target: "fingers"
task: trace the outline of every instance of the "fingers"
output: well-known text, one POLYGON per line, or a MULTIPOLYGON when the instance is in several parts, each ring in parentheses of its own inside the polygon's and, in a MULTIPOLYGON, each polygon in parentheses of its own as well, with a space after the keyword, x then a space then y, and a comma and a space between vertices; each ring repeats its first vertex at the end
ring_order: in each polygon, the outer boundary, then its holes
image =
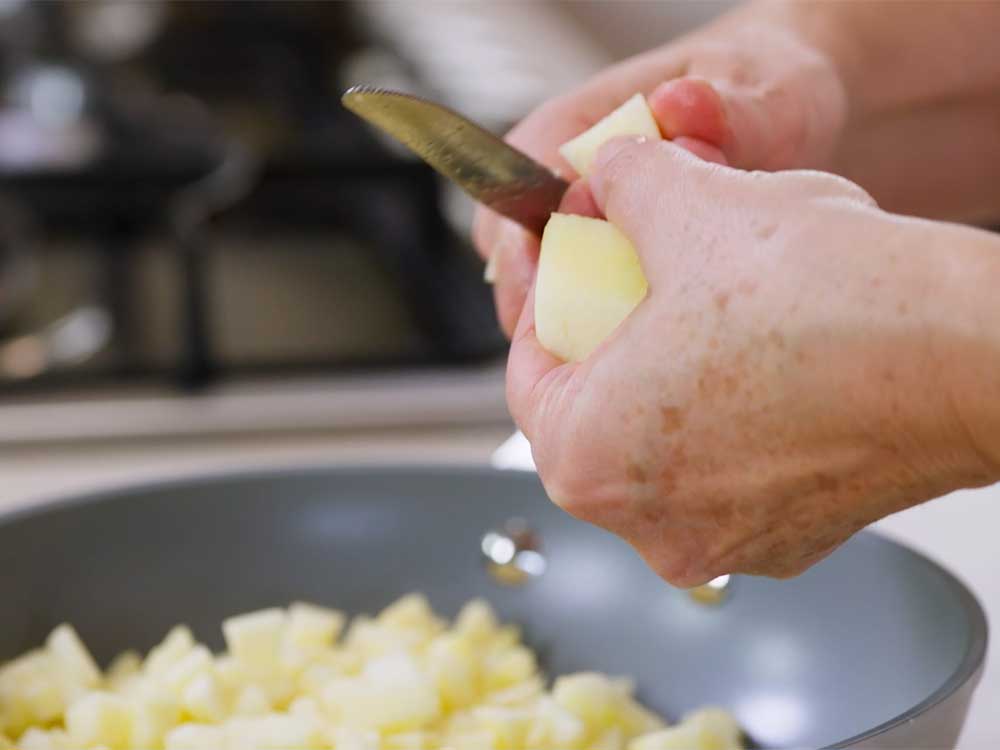
POLYGON ((506 336, 511 337, 521 312, 525 298, 534 278, 539 250, 539 239, 513 221, 498 216, 491 226, 493 254, 487 267, 491 277, 486 279, 494 284, 494 295, 499 323, 506 336))
POLYGON ((526 298, 521 315, 513 335, 508 361, 506 378, 507 400, 512 417, 530 442, 536 434, 538 422, 546 420, 546 402, 555 388, 559 386, 558 379, 553 374, 566 375, 572 371, 573 365, 563 362, 549 353, 542 347, 535 334, 534 315, 534 286, 532 285, 526 298))
POLYGON ((703 158, 718 163, 730 163, 745 169, 757 168, 771 162, 772 134, 776 113, 770 112, 766 101, 744 86, 733 83, 725 78, 710 81, 694 77, 686 77, 665 82, 658 87, 649 98, 650 105, 666 137, 687 148, 688 139, 692 138, 714 149, 709 152, 700 147, 689 149, 703 158))
POLYGON ((725 155, 721 149, 707 142, 696 138, 683 136, 674 139, 673 143, 706 161, 713 163, 724 165, 728 165, 728 161, 725 155))
POLYGON ((656 88, 648 98, 649 104, 666 138, 673 139, 684 137, 694 138, 719 147, 730 139, 730 130, 724 105, 721 97, 711 83, 702 79, 686 77, 665 82, 656 88))
POLYGON ((602 214, 594 198, 587 180, 579 179, 572 184, 563 197, 558 210, 563 213, 595 218, 601 218, 602 214))

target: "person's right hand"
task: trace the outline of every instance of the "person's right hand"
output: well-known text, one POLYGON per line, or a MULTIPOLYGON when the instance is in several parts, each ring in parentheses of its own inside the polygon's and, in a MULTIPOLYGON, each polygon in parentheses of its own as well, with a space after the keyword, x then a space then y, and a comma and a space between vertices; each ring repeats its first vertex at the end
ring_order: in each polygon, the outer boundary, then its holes
POLYGON ((724 573, 796 575, 875 519, 957 488, 980 485, 1000 478, 1000 337, 997 333, 1000 239, 984 231, 887 214, 856 184, 815 171, 748 172, 702 162, 670 143, 621 140, 605 145, 588 180, 596 209, 631 239, 649 283, 648 295, 610 336, 581 363, 563 363, 543 349, 535 334, 531 294, 514 335, 507 372, 507 395, 512 415, 530 442, 537 470, 551 498, 567 511, 627 539, 662 577, 678 586, 696 586, 724 573))
MULTIPOLYGON (((831 62, 795 32, 783 7, 755 4, 744 8, 683 39, 630 60, 604 72, 575 91, 542 105, 507 135, 510 143, 566 177, 574 176, 572 168, 558 155, 558 147, 592 125, 638 91, 646 94, 664 135, 705 159, 748 169, 825 168, 846 117, 844 89, 831 62)), ((539 240, 515 223, 481 207, 476 219, 475 240, 482 255, 490 260, 500 321, 508 336, 512 331, 534 275, 539 240)), ((573 212, 586 200, 586 191, 571 190, 561 210, 573 212)))

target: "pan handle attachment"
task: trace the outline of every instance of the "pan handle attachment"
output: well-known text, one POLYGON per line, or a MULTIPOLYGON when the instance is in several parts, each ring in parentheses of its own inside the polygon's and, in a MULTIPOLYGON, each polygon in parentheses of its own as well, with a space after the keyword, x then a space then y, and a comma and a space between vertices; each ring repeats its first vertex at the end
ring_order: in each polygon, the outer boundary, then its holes
POLYGON ((547 561, 542 552, 540 536, 528 526, 527 522, 519 518, 512 518, 505 523, 502 528, 486 531, 481 540, 481 551, 487 570, 495 581, 505 586, 520 586, 543 575, 547 566, 547 561))
MULTIPOLYGON (((494 468, 508 470, 535 471, 535 465, 532 457, 530 444, 522 432, 517 431, 495 450, 490 461, 494 468)), ((733 575, 722 575, 701 586, 695 587, 687 591, 688 596, 696 603, 706 606, 718 606, 727 600, 732 593, 733 575)), ((501 542, 499 549, 505 553, 512 548, 508 542, 501 542)), ((484 555, 486 551, 486 536, 484 536, 484 555)), ((504 569, 508 575, 511 571, 509 567, 504 569)))

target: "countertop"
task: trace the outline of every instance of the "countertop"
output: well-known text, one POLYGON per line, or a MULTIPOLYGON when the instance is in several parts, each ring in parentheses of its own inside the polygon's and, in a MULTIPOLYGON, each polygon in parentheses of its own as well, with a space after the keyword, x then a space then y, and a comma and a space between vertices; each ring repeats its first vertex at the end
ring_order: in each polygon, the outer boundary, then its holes
MULTIPOLYGON (((510 425, 497 423, 487 427, 461 426, 262 436, 239 438, 231 436, 181 440, 157 439, 121 442, 109 441, 76 445, 45 445, 0 448, 0 510, 33 503, 48 497, 151 479, 236 469, 338 463, 364 463, 421 462, 475 464, 488 462, 494 449, 510 434, 510 425)), ((883 520, 875 528, 935 558, 963 579, 979 597, 995 627, 1000 621, 1000 556, 996 553, 1000 514, 1000 485, 980 490, 961 492, 883 520)), ((960 746, 962 750, 985 750, 1000 747, 1000 712, 990 709, 1000 705, 1000 659, 993 648, 960 746)))

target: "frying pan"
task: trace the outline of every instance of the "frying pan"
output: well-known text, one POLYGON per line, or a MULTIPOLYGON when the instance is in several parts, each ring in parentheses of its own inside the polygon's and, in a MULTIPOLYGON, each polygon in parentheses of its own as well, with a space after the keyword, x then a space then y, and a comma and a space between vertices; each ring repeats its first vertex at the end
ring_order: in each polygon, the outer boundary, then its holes
POLYGON ((871 533, 861 533, 826 560, 793 581, 737 578, 724 602, 709 606, 659 580, 622 541, 568 516, 549 503, 535 475, 486 469, 396 467, 389 469, 319 469, 209 477, 92 495, 0 515, 0 661, 38 645, 53 626, 69 620, 103 662, 125 647, 149 649, 177 622, 188 622, 201 640, 220 648, 219 622, 230 614, 302 599, 334 605, 353 613, 374 612, 404 593, 423 590, 437 610, 450 616, 470 597, 487 597, 505 619, 519 622, 549 675, 586 669, 635 677, 642 700, 670 718, 707 703, 732 709, 756 746, 778 748, 953 748, 984 661, 988 629, 982 609, 961 582, 922 556, 871 533), (482 560, 482 535, 505 525, 518 516, 533 533, 546 570, 521 585, 500 584, 482 560))

